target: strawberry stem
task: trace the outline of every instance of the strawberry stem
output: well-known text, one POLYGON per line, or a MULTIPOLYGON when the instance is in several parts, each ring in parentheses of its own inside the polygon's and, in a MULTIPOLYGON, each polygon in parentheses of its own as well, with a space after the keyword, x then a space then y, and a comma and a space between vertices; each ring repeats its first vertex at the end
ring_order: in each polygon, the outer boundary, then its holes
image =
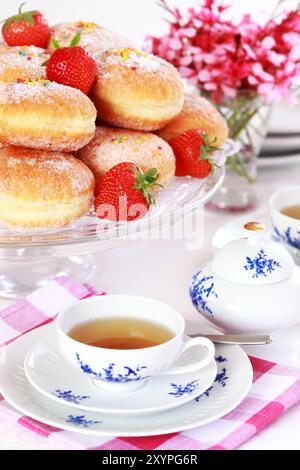
POLYGON ((30 25, 34 25, 34 17, 38 12, 34 10, 32 11, 23 12, 22 9, 26 2, 23 2, 19 7, 17 15, 12 16, 4 20, 4 26, 6 31, 7 31, 10 25, 14 22, 18 24, 20 24, 23 19, 30 25))
POLYGON ((23 6, 27 3, 25 2, 24 2, 20 4, 18 12, 19 15, 22 15, 22 10, 23 6))
POLYGON ((220 150, 220 147, 213 145, 216 142, 217 138, 216 138, 211 142, 209 142, 209 140, 208 136, 205 132, 201 132, 201 135, 204 141, 204 144, 200 146, 200 153, 199 160, 206 160, 210 163, 212 175, 213 173, 215 168, 219 168, 219 167, 211 156, 211 153, 216 152, 214 151, 220 150))
POLYGON ((144 173, 138 166, 134 173, 136 177, 136 181, 133 189, 137 189, 141 190, 146 200, 149 205, 155 205, 155 199, 152 192, 152 186, 158 186, 162 188, 162 186, 156 182, 159 176, 157 168, 152 168, 144 173))

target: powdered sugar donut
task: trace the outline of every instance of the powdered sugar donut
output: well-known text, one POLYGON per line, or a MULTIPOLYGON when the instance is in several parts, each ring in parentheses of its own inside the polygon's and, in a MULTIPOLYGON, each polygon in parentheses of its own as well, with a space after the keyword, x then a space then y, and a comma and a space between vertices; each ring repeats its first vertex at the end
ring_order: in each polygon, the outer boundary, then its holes
POLYGON ((90 143, 76 154, 92 171, 96 179, 100 179, 106 172, 119 163, 124 162, 131 162, 135 163, 144 171, 154 168, 158 169, 159 176, 158 183, 165 187, 173 177, 175 173, 175 158, 171 147, 163 140, 154 134, 123 129, 115 129, 102 126, 98 126, 96 130, 95 136, 90 143))
POLYGON ((96 110, 90 99, 80 91, 76 89, 45 80, 24 81, 7 84, 0 84, 0 142, 18 146, 68 152, 77 150, 87 144, 94 137, 95 128, 96 110))
POLYGON ((98 117, 102 120, 115 126, 148 131, 156 130, 165 126, 168 122, 179 114, 182 108, 184 100, 183 86, 179 73, 171 64, 160 58, 148 53, 126 48, 127 49, 109 50, 104 52, 98 61, 99 75, 91 91, 91 97, 95 104, 98 112, 98 117))
POLYGON ((7 226, 22 229, 32 229, 58 227, 68 224, 85 214, 92 204, 94 193, 94 178, 91 172, 82 162, 70 155, 24 148, 8 146, 0 150, 0 223, 7 226))
MULTIPOLYGON (((58 24, 52 28, 52 37, 59 42, 61 47, 67 47, 78 32, 81 35, 79 45, 84 47, 96 57, 103 51, 110 48, 118 48, 131 47, 132 43, 116 33, 108 29, 99 26, 92 22, 77 21, 79 22, 71 22, 58 24)), ((49 51, 53 53, 54 47, 51 41, 48 46, 49 51)))
POLYGON ((0 45, 0 82, 12 82, 18 79, 22 79, 24 80, 29 79, 36 80, 46 78, 46 67, 41 65, 51 56, 43 49, 32 46, 25 46, 11 47, 4 45, 0 45))

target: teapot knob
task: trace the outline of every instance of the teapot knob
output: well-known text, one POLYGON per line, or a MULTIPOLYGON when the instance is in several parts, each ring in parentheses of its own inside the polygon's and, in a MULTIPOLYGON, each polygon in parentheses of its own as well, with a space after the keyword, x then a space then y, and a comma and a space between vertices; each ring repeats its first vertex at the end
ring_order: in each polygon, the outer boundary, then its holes
POLYGON ((247 239, 247 245, 252 246, 256 245, 258 244, 262 234, 266 228, 266 227, 263 223, 255 221, 250 221, 243 226, 243 228, 246 233, 245 232, 245 236, 247 239))
POLYGON ((246 223, 243 228, 246 230, 251 231, 262 231, 266 229, 266 226, 263 224, 259 222, 258 222, 253 221, 246 223))

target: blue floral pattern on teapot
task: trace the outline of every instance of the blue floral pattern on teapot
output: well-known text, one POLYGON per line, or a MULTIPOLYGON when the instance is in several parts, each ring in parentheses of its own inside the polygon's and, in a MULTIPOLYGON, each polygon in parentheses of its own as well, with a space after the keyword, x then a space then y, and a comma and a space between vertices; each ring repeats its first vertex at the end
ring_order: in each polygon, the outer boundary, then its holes
POLYGON ((281 264, 274 259, 268 257, 264 249, 261 249, 258 253, 254 258, 247 256, 246 259, 246 263, 243 268, 247 271, 251 271, 252 275, 252 278, 266 277, 278 268, 281 268, 281 264))
POLYGON ((190 290, 190 294, 193 304, 197 310, 205 312, 213 316, 212 310, 209 304, 210 297, 218 298, 218 295, 214 288, 214 276, 207 276, 202 273, 202 270, 199 270, 193 277, 191 283, 190 290))

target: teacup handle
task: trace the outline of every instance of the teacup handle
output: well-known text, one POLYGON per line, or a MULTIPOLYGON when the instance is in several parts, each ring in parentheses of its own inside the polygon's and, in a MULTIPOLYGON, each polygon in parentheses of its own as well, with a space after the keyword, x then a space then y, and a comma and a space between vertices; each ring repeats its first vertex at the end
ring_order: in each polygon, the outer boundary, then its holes
POLYGON ((200 337, 201 338, 195 338, 191 339, 184 343, 180 352, 177 359, 185 352, 190 349, 196 346, 202 346, 206 348, 207 352, 206 356, 202 359, 194 363, 181 366, 175 366, 171 367, 165 371, 160 372, 159 376, 160 375, 178 374, 194 372, 207 366, 213 359, 215 355, 215 348, 213 343, 209 339, 200 337))

